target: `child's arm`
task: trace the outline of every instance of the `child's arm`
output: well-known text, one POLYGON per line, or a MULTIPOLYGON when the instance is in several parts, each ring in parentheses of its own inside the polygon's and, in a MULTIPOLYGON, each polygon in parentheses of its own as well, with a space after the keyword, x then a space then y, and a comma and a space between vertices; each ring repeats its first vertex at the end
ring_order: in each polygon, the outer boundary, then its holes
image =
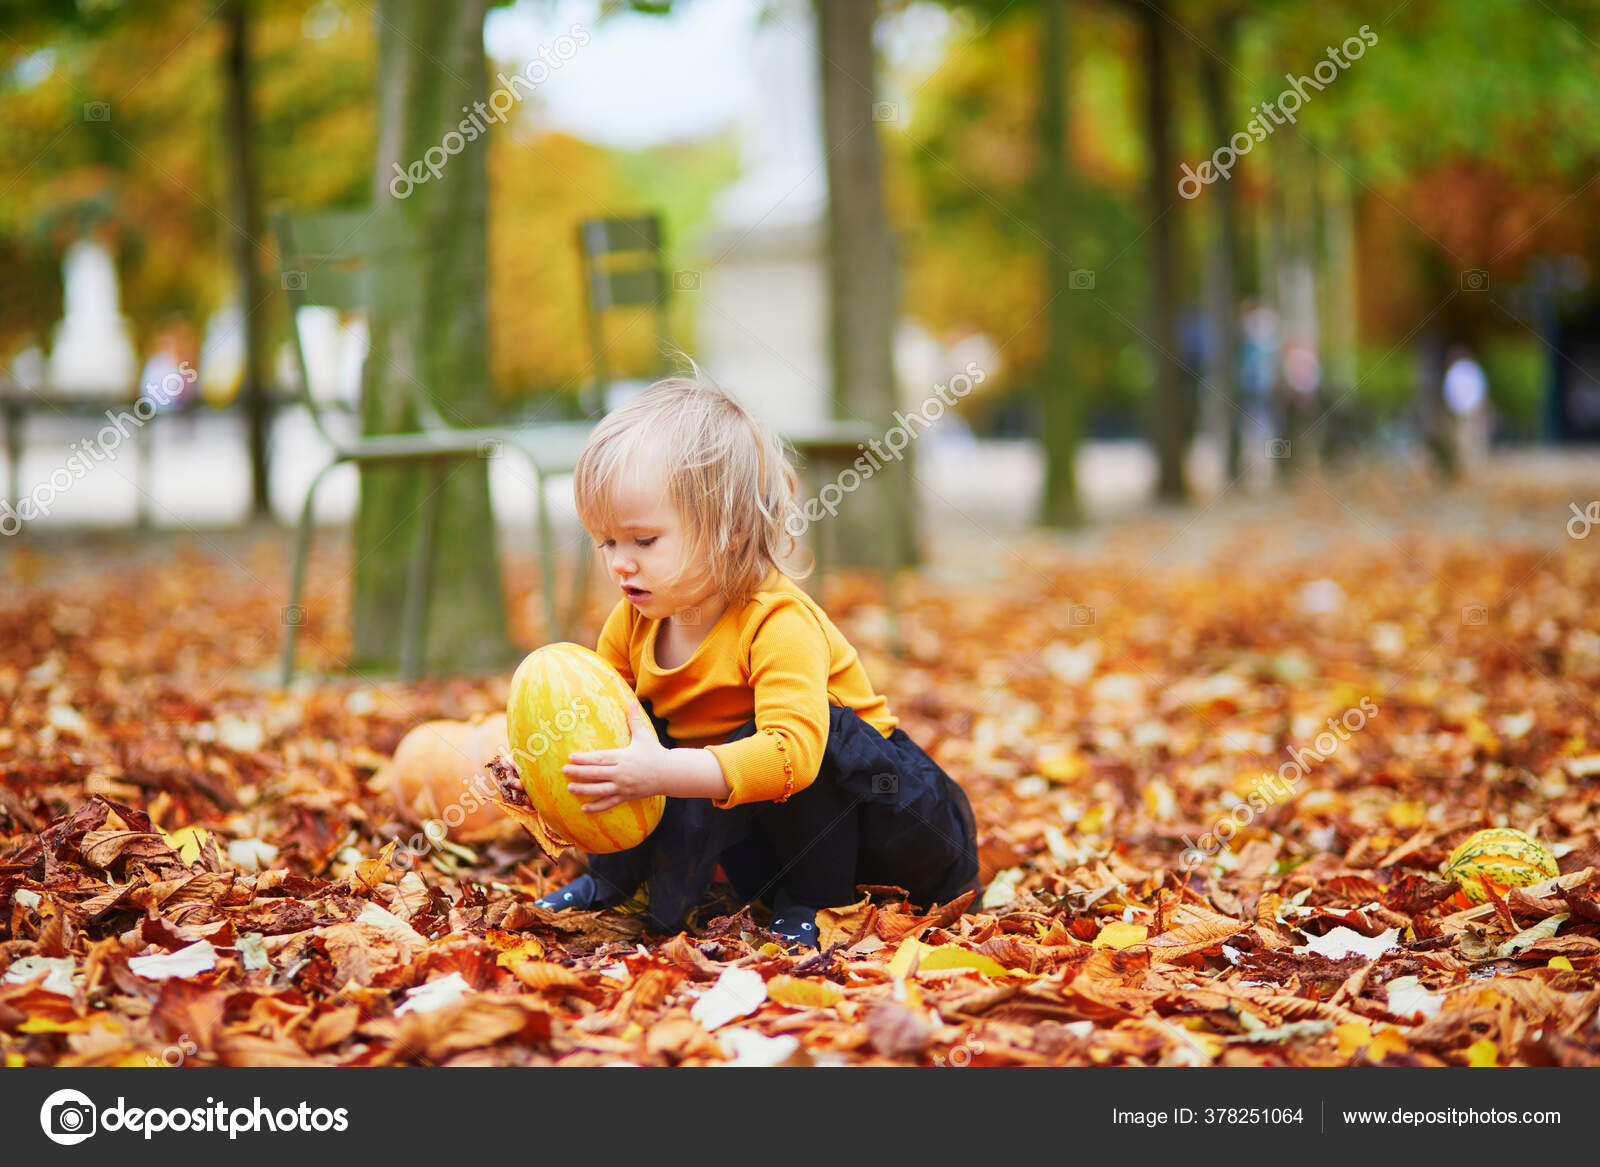
POLYGON ((676 797, 707 797, 723 809, 753 801, 782 801, 816 780, 829 732, 827 680, 830 655, 826 634, 804 605, 781 602, 756 626, 751 643, 749 669, 758 732, 748 738, 703 748, 666 749, 659 744, 649 719, 637 705, 630 713, 632 738, 627 748, 576 753, 563 768, 572 794, 588 800, 584 809, 595 813, 635 798, 666 794, 676 797))
POLYGON ((780 600, 755 628, 750 647, 749 671, 758 733, 746 738, 707 747, 717 758, 731 793, 713 803, 723 809, 753 801, 782 801, 814 782, 820 769, 830 727, 828 684, 830 652, 826 633, 809 610, 797 600, 780 600))
POLYGON ((731 793, 717 758, 707 749, 684 747, 669 749, 661 745, 643 708, 636 701, 629 710, 631 741, 625 748, 574 753, 563 767, 570 792, 584 801, 584 811, 595 814, 630 800, 658 795, 686 798, 724 799, 731 793))

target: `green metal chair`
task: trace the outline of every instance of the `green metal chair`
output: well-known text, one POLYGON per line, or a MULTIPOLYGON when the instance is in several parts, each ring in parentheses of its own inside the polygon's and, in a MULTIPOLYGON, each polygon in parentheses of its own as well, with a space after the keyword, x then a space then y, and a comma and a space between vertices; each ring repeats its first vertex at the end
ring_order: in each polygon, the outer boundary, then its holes
POLYGON ((402 619, 401 668, 406 680, 419 676, 428 604, 428 572, 438 518, 440 486, 449 463, 481 459, 489 452, 509 451, 525 459, 533 473, 547 634, 559 640, 576 621, 587 585, 592 554, 580 554, 565 619, 559 612, 554 536, 544 490, 547 475, 571 471, 593 426, 589 421, 525 428, 465 428, 452 425, 440 416, 419 385, 409 382, 421 428, 413 432, 348 437, 329 430, 311 384, 297 316, 300 307, 317 306, 349 311, 370 308, 371 268, 367 261, 379 247, 415 247, 411 240, 381 238, 382 218, 367 209, 304 215, 281 212, 273 218, 283 284, 291 304, 291 332, 302 385, 300 396, 319 435, 329 444, 333 459, 314 476, 302 507, 295 543, 287 633, 282 662, 282 683, 286 688, 292 679, 299 608, 310 545, 315 494, 327 475, 339 465, 422 465, 428 469, 428 488, 420 530, 410 559, 402 619))
MULTIPOLYGON (((667 304, 668 290, 661 259, 662 237, 658 218, 652 214, 628 218, 585 219, 578 224, 577 239, 583 279, 586 324, 594 361, 593 381, 584 398, 584 406, 591 415, 605 413, 612 376, 607 358, 605 319, 614 310, 633 311, 652 309, 658 350, 668 336, 667 304)), ((666 371, 665 351, 658 353, 657 373, 666 371)))

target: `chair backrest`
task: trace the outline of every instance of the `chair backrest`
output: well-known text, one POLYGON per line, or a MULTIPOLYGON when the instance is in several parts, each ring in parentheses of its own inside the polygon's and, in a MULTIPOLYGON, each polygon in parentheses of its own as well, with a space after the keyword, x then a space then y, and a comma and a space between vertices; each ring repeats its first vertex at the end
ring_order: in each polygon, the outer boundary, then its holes
POLYGON ((601 401, 611 379, 604 333, 604 314, 613 309, 654 308, 657 347, 667 334, 666 320, 668 285, 661 263, 661 233, 659 220, 654 214, 639 217, 584 220, 578 224, 577 237, 583 277, 586 315, 595 368, 595 385, 601 401))
MULTIPOLYGON (((373 256, 381 248, 416 251, 417 246, 398 223, 369 208, 302 214, 280 211, 272 217, 283 287, 291 305, 291 332, 301 384, 301 395, 317 430, 335 446, 341 444, 325 428, 320 404, 312 390, 298 316, 300 307, 324 307, 345 311, 370 310, 373 304, 373 256)), ((425 429, 449 429, 418 386, 407 382, 425 429)))

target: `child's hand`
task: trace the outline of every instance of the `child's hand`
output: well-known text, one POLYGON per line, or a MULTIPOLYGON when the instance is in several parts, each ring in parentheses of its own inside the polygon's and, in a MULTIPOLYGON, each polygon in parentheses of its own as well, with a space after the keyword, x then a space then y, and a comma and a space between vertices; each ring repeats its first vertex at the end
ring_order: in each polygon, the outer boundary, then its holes
POLYGON ((586 800, 583 809, 591 814, 605 811, 624 802, 661 793, 661 773, 670 751, 659 743, 652 723, 636 701, 629 710, 630 742, 625 748, 573 753, 563 768, 563 774, 569 778, 568 789, 575 796, 586 800))

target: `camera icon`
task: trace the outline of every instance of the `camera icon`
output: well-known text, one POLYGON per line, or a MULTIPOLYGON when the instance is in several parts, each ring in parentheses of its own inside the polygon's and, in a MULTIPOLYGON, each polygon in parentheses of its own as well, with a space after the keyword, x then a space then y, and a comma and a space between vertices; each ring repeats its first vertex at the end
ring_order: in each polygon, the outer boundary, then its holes
POLYGON ((1085 269, 1075 269, 1069 272, 1068 285, 1071 290, 1093 290, 1096 286, 1096 274, 1093 270, 1085 269))
POLYGON ((1070 610, 1070 623, 1074 626, 1089 626, 1095 624, 1095 610, 1092 606, 1082 605, 1073 605, 1070 610))
POLYGON ((699 289, 701 280, 699 271, 693 270, 681 270, 674 273, 673 282, 675 289, 681 291, 693 291, 699 289))
POLYGON ((93 1102, 81 1092, 73 1089, 57 1090, 46 1098, 40 1110, 40 1121, 43 1132, 52 1142, 63 1145, 72 1145, 82 1142, 97 1132, 97 1110, 93 1102))
POLYGON ((873 105, 872 119, 879 122, 891 122, 898 120, 898 104, 890 102, 878 102, 873 105))
POLYGON ((1291 442, 1286 439, 1271 439, 1266 444, 1266 456, 1270 459, 1282 460, 1290 457, 1291 449, 1291 442))
POLYGON ((872 776, 871 781, 871 789, 874 794, 892 794, 898 792, 899 784, 898 775, 893 773, 880 773, 872 776))
POLYGON ((282 272, 282 286, 285 291, 305 291, 307 284, 307 276, 304 271, 296 270, 282 272))
POLYGON ((694 626, 700 624, 701 612, 698 607, 687 607, 674 612, 674 622, 694 626))
POLYGON ((287 605, 281 609, 281 623, 286 626, 300 627, 306 625, 306 609, 301 605, 287 605))
POLYGON ((1462 609, 1461 623, 1466 626, 1477 627, 1486 626, 1488 617, 1487 608, 1482 605, 1469 605, 1462 609))
POLYGON ((1460 284, 1461 289, 1465 291, 1485 291, 1490 286, 1489 273, 1481 269, 1470 269, 1461 273, 1460 284))
POLYGON ((504 442, 498 439, 484 439, 479 441, 477 448, 478 456, 482 459, 492 459, 497 458, 501 455, 504 442))
POLYGON ((109 122, 111 115, 111 105, 106 102, 95 101, 85 103, 83 109, 83 117, 86 122, 109 122))

